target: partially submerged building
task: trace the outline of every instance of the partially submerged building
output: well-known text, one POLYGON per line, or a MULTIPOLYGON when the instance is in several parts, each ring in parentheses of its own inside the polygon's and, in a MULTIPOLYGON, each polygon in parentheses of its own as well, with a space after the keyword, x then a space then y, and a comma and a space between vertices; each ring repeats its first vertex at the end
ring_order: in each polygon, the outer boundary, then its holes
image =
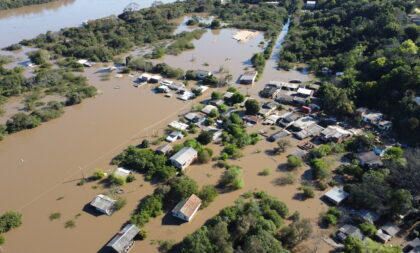
POLYGON ((184 147, 169 159, 176 168, 183 170, 196 160, 198 155, 197 151, 193 148, 189 147, 184 147))
POLYGON ((192 219, 198 210, 201 205, 202 201, 201 199, 194 194, 193 193, 190 197, 181 201, 173 208, 172 213, 173 216, 179 218, 188 222, 192 219))
POLYGON ((171 153, 173 149, 171 145, 167 144, 163 144, 165 145, 162 145, 156 148, 155 152, 162 155, 167 155, 171 153))
POLYGON ((350 213, 351 217, 356 220, 362 222, 368 222, 373 224, 379 220, 381 216, 377 213, 371 210, 363 209, 359 209, 361 210, 352 210, 350 213))
POLYGON ((366 166, 372 168, 377 168, 382 166, 383 164, 383 163, 380 157, 373 151, 367 151, 369 152, 365 152, 359 153, 357 154, 357 158, 359 161, 361 166, 366 166))
POLYGON ((201 79, 201 80, 208 76, 210 76, 212 73, 210 71, 204 70, 195 70, 194 73, 197 79, 201 79))
POLYGON ((322 131, 320 136, 323 141, 326 142, 331 142, 340 143, 344 140, 352 136, 352 134, 351 132, 346 130, 339 126, 329 126, 322 131))
POLYGON ((217 107, 212 105, 206 105, 201 111, 201 112, 206 114, 210 114, 212 110, 214 110, 218 111, 217 107))
POLYGON ((107 245, 107 247, 111 248, 114 252, 121 253, 126 253, 130 251, 134 243, 134 237, 139 233, 140 229, 136 226, 132 224, 128 224, 120 231, 117 234, 107 245))
POLYGON ((179 121, 173 121, 167 125, 175 129, 177 129, 183 131, 181 130, 186 130, 188 127, 188 125, 179 121))
POLYGON ((349 236, 356 238, 360 240, 363 240, 364 236, 360 229, 354 226, 349 224, 346 224, 339 228, 339 229, 337 233, 337 237, 340 241, 344 242, 349 236))
POLYGON ((241 84, 252 84, 254 83, 258 73, 257 71, 246 71, 240 78, 240 80, 239 80, 241 84))
POLYGON ((379 240, 384 243, 392 239, 401 229, 396 225, 394 223, 388 222, 382 226, 377 230, 376 237, 379 240))
POLYGON ((277 132, 272 135, 268 138, 269 141, 274 142, 279 140, 290 135, 291 133, 289 131, 285 130, 281 130, 277 132))
POLYGON ((343 190, 336 187, 335 187, 324 193, 323 197, 327 200, 335 205, 340 205, 340 203, 346 199, 349 195, 348 193, 343 190))
POLYGON ((114 207, 116 200, 114 200, 110 198, 107 196, 101 194, 99 195, 98 195, 91 201, 90 205, 100 212, 108 215, 111 216, 114 210, 114 207))

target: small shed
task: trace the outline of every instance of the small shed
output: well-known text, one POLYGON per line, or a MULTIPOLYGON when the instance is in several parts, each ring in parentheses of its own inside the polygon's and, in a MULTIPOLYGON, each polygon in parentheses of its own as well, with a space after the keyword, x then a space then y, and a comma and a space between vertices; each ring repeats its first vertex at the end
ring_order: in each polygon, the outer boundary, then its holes
POLYGON ((128 224, 119 232, 117 234, 107 245, 107 247, 111 248, 114 252, 121 253, 126 253, 130 251, 134 243, 133 238, 139 233, 140 229, 136 226, 132 224, 128 224))
POLYGON ((381 215, 371 210, 363 209, 359 209, 361 210, 353 210, 349 213, 352 217, 352 218, 362 222, 368 222, 373 224, 380 219, 381 215))
POLYGON ((269 141, 274 142, 279 140, 290 135, 291 133, 289 131, 285 130, 281 130, 277 132, 272 135, 268 138, 269 141))
POLYGON ((246 71, 240 78, 240 80, 239 80, 241 84, 252 84, 254 83, 258 73, 257 71, 246 71))
POLYGON ((383 164, 383 163, 380 157, 373 151, 369 151, 367 152, 358 153, 357 156, 357 157, 360 162, 361 167, 362 166, 366 166, 372 168, 377 168, 382 166, 383 164))
POLYGON ((121 167, 117 168, 114 172, 115 175, 121 177, 125 178, 132 173, 131 172, 131 171, 121 167))
POLYGON ((188 125, 179 121, 173 121, 167 125, 169 126, 176 129, 181 130, 186 130, 188 127, 188 125))
POLYGON ((200 70, 195 70, 194 72, 196 76, 197 79, 201 79, 201 80, 205 78, 206 76, 210 76, 212 73, 210 71, 204 70, 202 70, 198 69, 200 70))
POLYGON ((190 197, 181 201, 173 208, 172 213, 173 216, 179 218, 188 222, 191 220, 198 210, 201 205, 202 201, 201 199, 194 194, 193 193, 190 197))
POLYGON ((165 145, 162 145, 156 148, 155 152, 162 155, 167 155, 171 153, 173 149, 171 145, 167 144, 163 144, 165 145))
POLYGON ((198 154, 196 150, 194 148, 188 147, 184 147, 170 158, 169 160, 171 161, 173 165, 179 169, 183 170, 189 166, 195 159, 197 159, 198 154))
POLYGON ((200 111, 206 114, 210 114, 212 110, 216 110, 217 112, 217 107, 212 105, 207 105, 200 111))
POLYGON ((109 215, 109 216, 112 215, 112 214, 114 210, 114 206, 116 201, 104 195, 100 194, 101 195, 98 195, 91 201, 90 205, 95 208, 96 208, 96 210, 102 213, 109 215))
POLYGON ((360 229, 354 226, 349 224, 346 224, 339 228, 339 229, 337 233, 337 236, 339 240, 343 242, 345 241, 347 237, 351 236, 360 240, 363 240, 364 236, 360 229))
POLYGON ((325 193, 324 193, 323 197, 327 199, 329 201, 336 205, 338 205, 343 201, 349 196, 349 194, 343 190, 336 187, 333 188, 325 193))

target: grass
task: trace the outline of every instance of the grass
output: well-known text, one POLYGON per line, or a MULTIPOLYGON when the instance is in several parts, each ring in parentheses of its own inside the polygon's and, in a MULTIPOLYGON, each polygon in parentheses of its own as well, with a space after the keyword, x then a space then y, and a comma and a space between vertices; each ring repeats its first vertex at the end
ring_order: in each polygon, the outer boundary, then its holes
POLYGON ((69 220, 65 222, 64 225, 65 228, 74 228, 76 225, 74 221, 73 220, 69 220))
POLYGON ((49 219, 52 221, 60 218, 61 216, 62 215, 58 212, 57 212, 50 214, 49 219))

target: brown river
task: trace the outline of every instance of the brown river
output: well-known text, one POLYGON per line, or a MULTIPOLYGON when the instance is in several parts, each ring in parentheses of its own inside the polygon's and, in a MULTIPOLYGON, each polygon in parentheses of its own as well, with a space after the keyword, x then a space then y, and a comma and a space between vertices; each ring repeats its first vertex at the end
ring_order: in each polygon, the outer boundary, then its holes
MULTIPOLYGON (((104 192, 102 186, 95 183, 88 183, 82 186, 75 185, 84 176, 89 176, 97 168, 108 170, 113 168, 108 164, 112 158, 130 144, 137 145, 145 138, 154 139, 153 134, 162 135, 166 124, 189 110, 198 100, 186 102, 153 94, 149 85, 138 88, 133 87, 133 78, 126 76, 116 79, 112 73, 110 80, 102 81, 97 67, 88 69, 84 73, 92 84, 103 92, 94 98, 85 100, 82 104, 67 108, 64 115, 37 128, 8 136, 0 143, 0 213, 9 210, 17 210, 23 214, 24 218, 22 227, 5 234, 6 243, 0 248, 0 252, 14 253, 33 252, 106 252, 103 247, 129 218, 141 199, 152 192, 155 186, 143 180, 141 176, 137 174, 137 180, 124 186, 125 191, 124 196, 128 200, 128 204, 110 217, 93 215, 85 206, 98 194, 104 192), (60 211, 61 219, 49 221, 49 214, 60 211), (64 228, 64 223, 69 220, 75 220, 75 228, 64 228)), ((303 217, 309 218, 315 223, 319 213, 326 208, 318 198, 302 201, 296 198, 301 175, 307 175, 305 167, 296 173, 297 183, 289 186, 277 186, 273 181, 284 173, 279 166, 285 162, 285 155, 273 157, 263 152, 274 147, 272 143, 262 141, 258 144, 244 149, 244 157, 230 163, 241 165, 244 169, 245 188, 239 191, 221 194, 208 208, 198 212, 192 222, 179 224, 164 216, 153 219, 145 227, 149 235, 147 239, 136 243, 132 252, 157 252, 156 245, 152 245, 152 240, 173 240, 178 243, 183 237, 199 228, 208 219, 217 214, 220 209, 233 203, 241 193, 255 189, 265 190, 286 202, 292 211, 299 210, 303 217), (266 177, 257 175, 263 168, 272 168, 272 173, 266 177)), ((221 66, 227 67, 235 79, 250 65, 249 60, 254 52, 263 50, 257 46, 263 39, 262 34, 246 43, 241 44, 231 38, 236 29, 227 29, 218 31, 207 31, 200 40, 194 41, 195 49, 176 56, 167 56, 161 60, 171 65, 186 69, 197 68, 207 68, 215 71, 221 66)), ((308 76, 295 71, 282 72, 275 69, 277 57, 273 57, 267 63, 263 78, 251 88, 239 87, 242 91, 254 95, 270 80, 286 81, 292 79, 309 80, 308 76)), ((200 185, 216 183, 223 170, 214 168, 211 163, 206 165, 192 165, 188 171, 188 175, 196 180, 200 185)), ((90 1, 74 0, 57 7, 58 13, 62 7, 69 8, 75 4, 90 1)), ((310 245, 320 244, 321 232, 310 240, 310 245)), ((51 10, 47 8, 27 15, 40 15, 51 10)), ((286 28, 280 37, 275 52, 279 50, 280 42, 287 32, 286 28)), ((212 145, 216 155, 222 147, 212 145)), ((3 19, 23 18, 17 14, 3 19)), ((22 36, 16 35, 17 40, 23 39, 23 31, 22 36)), ((209 96, 211 91, 207 91, 204 96, 209 96)), ((47 30, 56 28, 43 26, 47 30)), ((263 126, 257 126, 255 130, 259 130, 263 126)))

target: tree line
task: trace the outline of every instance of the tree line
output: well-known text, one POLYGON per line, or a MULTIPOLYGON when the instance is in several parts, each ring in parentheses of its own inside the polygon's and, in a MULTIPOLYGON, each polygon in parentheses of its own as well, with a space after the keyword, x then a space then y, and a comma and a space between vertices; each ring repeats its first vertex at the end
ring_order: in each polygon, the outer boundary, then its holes
POLYGON ((9 9, 22 7, 25 6, 39 4, 57 1, 58 0, 0 0, 0 10, 5 10, 9 9))

